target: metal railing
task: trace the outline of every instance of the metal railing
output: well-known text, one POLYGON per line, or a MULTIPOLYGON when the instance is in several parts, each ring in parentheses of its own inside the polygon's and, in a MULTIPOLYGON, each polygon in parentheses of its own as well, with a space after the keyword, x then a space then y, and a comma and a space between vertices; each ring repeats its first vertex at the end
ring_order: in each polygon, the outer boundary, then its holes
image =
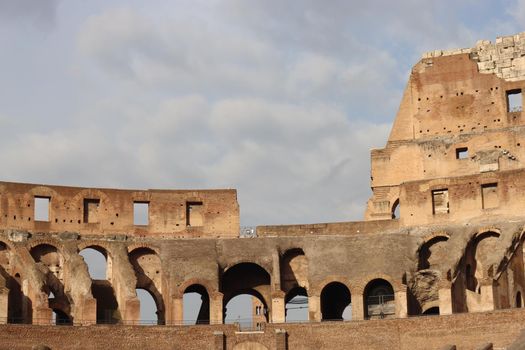
POLYGON ((257 237, 257 230, 256 226, 241 226, 240 229, 239 237, 242 238, 252 238, 257 237))

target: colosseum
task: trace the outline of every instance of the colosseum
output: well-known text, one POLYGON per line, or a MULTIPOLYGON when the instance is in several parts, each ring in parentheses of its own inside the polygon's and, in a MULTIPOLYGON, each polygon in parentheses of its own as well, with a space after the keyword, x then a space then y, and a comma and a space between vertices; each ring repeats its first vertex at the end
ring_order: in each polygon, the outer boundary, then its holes
POLYGON ((480 41, 472 48, 428 53, 413 67, 385 148, 371 150, 371 197, 367 203, 363 221, 241 228, 236 190, 130 190, 69 187, 1 182, 0 187, 0 349, 212 349, 220 350, 313 349, 525 349, 525 300, 525 116, 522 111, 525 82, 525 32, 491 41, 480 41), (244 294, 252 296, 250 325, 227 321, 230 300, 244 294), (106 259, 105 279, 93 279, 81 252, 86 249, 98 250, 106 259), (146 290, 154 300, 157 318, 154 326, 141 324, 139 290, 146 290), (186 293, 199 293, 202 302, 192 326, 185 322, 184 307, 186 293), (296 300, 307 310, 305 320, 293 323, 289 316, 296 300))

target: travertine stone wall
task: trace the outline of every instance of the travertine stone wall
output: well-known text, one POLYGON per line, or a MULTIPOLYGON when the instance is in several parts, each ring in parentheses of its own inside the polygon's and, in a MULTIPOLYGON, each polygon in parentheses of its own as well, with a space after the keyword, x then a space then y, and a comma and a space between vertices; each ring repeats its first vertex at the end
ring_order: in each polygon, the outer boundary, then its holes
POLYGON ((516 81, 525 79, 525 31, 516 35, 499 37, 496 39, 495 44, 487 40, 479 40, 474 48, 468 48, 452 50, 436 50, 423 54, 423 59, 462 54, 470 54, 471 59, 477 62, 480 73, 487 74, 494 74, 501 78, 510 81, 516 81))

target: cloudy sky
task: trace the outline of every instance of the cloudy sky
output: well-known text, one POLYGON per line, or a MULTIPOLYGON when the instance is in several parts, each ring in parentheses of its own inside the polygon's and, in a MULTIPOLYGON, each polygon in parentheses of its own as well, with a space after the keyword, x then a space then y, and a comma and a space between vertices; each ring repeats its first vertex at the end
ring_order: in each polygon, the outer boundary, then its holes
POLYGON ((0 0, 0 180, 99 187, 136 188, 237 188, 243 225, 361 220, 369 193, 369 148, 384 146, 411 67, 425 50, 471 47, 478 40, 525 31, 525 1, 439 1, 401 0, 397 1, 243 0, 136 1, 105 0, 0 0))

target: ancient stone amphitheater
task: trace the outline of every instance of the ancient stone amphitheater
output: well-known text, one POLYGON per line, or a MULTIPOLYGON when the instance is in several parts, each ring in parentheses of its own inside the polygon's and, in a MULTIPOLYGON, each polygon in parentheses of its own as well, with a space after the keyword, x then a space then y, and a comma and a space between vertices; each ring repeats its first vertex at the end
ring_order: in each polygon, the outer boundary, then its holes
POLYGON ((525 116, 522 111, 522 91, 525 87, 525 33, 512 36, 497 38, 496 42, 480 41, 471 49, 428 52, 413 68, 385 148, 371 151, 371 185, 373 194, 366 207, 365 221, 260 227, 240 230, 236 190, 129 190, 82 188, 0 182, 0 349, 255 349, 524 349, 521 332, 525 327, 524 295, 525 291, 524 245, 525 235, 525 116), (225 324, 229 301, 241 294, 253 295, 253 316, 248 326, 237 323, 225 324), (102 252, 107 262, 106 279, 93 279, 80 252, 90 248, 102 252), (157 316, 156 326, 141 325, 137 289, 148 291, 155 301, 157 316), (202 300, 195 326, 184 324, 184 294, 199 293, 202 300), (289 303, 300 296, 309 314, 305 322, 288 322, 289 303), (137 210, 147 213, 139 223, 137 210))

